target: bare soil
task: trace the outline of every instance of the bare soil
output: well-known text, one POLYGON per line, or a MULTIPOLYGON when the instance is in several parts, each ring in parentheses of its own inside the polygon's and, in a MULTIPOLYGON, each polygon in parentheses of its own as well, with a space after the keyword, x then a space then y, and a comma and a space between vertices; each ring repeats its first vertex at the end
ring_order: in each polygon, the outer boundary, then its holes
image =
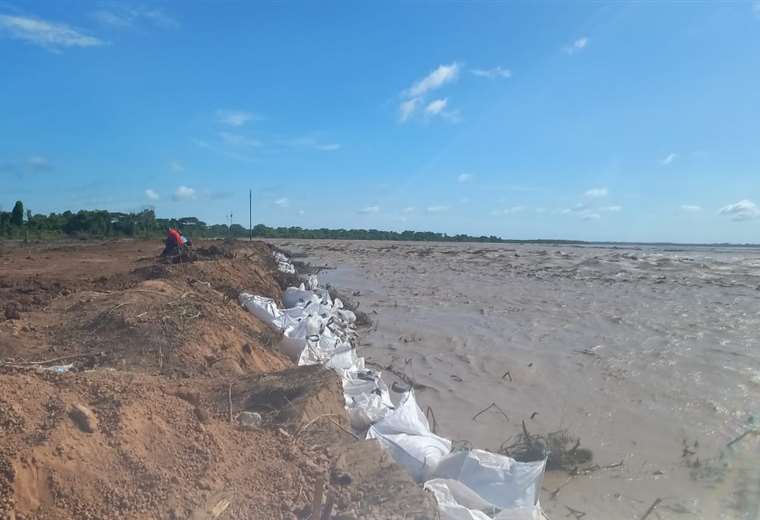
POLYGON ((336 375, 319 367, 295 367, 275 349, 279 338, 237 304, 238 291, 244 290, 280 299, 283 280, 276 270, 269 245, 257 242, 199 242, 189 262, 161 261, 159 241, 126 241, 0 245, 0 351, 0 519, 204 519, 305 518, 312 514, 312 501, 324 482, 323 502, 333 504, 327 518, 434 518, 432 502, 373 442, 357 441, 350 433, 344 410, 341 384, 336 375), (246 427, 240 422, 244 411, 261 415, 260 425, 246 427), (73 364, 69 372, 56 373, 51 366, 73 364))

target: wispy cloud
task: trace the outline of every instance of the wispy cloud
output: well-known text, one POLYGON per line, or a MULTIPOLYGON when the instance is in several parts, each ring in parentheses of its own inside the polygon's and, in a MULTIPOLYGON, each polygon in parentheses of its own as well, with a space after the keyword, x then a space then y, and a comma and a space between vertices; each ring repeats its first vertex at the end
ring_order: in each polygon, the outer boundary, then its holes
POLYGON ((405 214, 411 213, 415 211, 415 207, 410 206, 402 209, 402 213, 407 213, 405 214))
POLYGON ((444 205, 433 205, 427 207, 426 210, 427 213, 439 213, 448 211, 451 207, 444 205))
POLYGON ((180 162, 176 160, 174 160, 169 163, 169 168, 172 173, 180 173, 184 171, 185 170, 184 165, 180 162))
POLYGON ((528 208, 524 206, 520 205, 521 206, 514 206, 509 208, 499 209, 491 211, 491 216, 506 216, 520 213, 525 212, 528 208))
POLYGON ((570 44, 563 47, 563 51, 567 54, 572 55, 583 50, 587 47, 589 41, 589 37, 583 36, 574 41, 570 44))
POLYGON ((291 139, 287 139, 279 141, 279 144, 285 146, 295 148, 309 148, 315 150, 327 152, 341 150, 341 145, 337 143, 324 142, 313 136, 304 136, 291 139))
POLYGON ((148 199, 152 201, 155 201, 159 200, 160 196, 159 195, 155 190, 151 189, 145 189, 145 194, 148 199))
POLYGON ((760 208, 752 201, 745 199, 732 204, 725 206, 718 211, 718 214, 729 217, 732 221, 743 221, 760 218, 760 208))
POLYGON ((50 162, 47 157, 41 156, 33 156, 28 158, 26 162, 29 169, 37 172, 44 171, 48 171, 52 169, 52 166, 50 162))
POLYGON ((258 148, 263 146, 262 142, 256 139, 250 138, 239 134, 228 132, 219 132, 219 136, 221 140, 225 143, 234 146, 254 148, 258 148))
POLYGON ((623 208, 619 205, 611 205, 609 206, 604 206, 599 208, 600 213, 601 212, 621 212, 623 208))
POLYGON ((585 196, 591 198, 602 198, 608 196, 608 190, 605 186, 600 188, 594 188, 590 189, 585 192, 585 196))
POLYGON ((250 121, 255 119, 255 115, 249 112, 240 110, 228 110, 220 109, 216 111, 216 116, 219 123, 230 126, 237 127, 243 126, 250 121))
POLYGON ((364 214, 375 214, 379 213, 380 209, 381 208, 377 205, 370 205, 372 206, 367 206, 358 210, 359 213, 364 214))
POLYGON ((416 110, 418 105, 420 101, 420 98, 413 98, 401 102, 399 108, 399 119, 402 123, 407 121, 416 110))
POLYGON ((173 196, 173 200, 178 201, 188 201, 196 198, 196 191, 193 189, 186 186, 179 186, 175 192, 173 196))
POLYGON ((40 155, 36 155, 20 161, 18 160, 4 161, 0 162, 0 173, 11 173, 19 175, 38 173, 45 172, 53 170, 53 165, 48 158, 40 155))
POLYGON ((567 208, 556 210, 553 212, 563 215, 570 215, 579 217, 581 220, 588 221, 599 220, 601 217, 600 212, 613 212, 622 210, 622 206, 608 206, 596 209, 585 203, 581 202, 571 208, 567 208))
POLYGON ((662 159, 661 158, 660 164, 664 166, 670 165, 678 156, 676 153, 669 153, 669 154, 662 159))
POLYGON ((756 17, 760 19, 760 1, 755 1, 752 7, 752 11, 755 16, 756 17))
POLYGON ((458 111, 447 111, 448 101, 447 97, 442 99, 437 99, 430 102, 425 108, 425 115, 429 117, 433 117, 437 116, 452 122, 457 122, 460 120, 458 111))
POLYGON ((468 173, 463 173, 459 175, 458 174, 457 181, 460 183, 466 183, 472 181, 474 177, 472 174, 468 173))
POLYGON ((680 206, 680 210, 687 212, 698 212, 702 211, 702 207, 697 205, 688 204, 684 204, 680 206))
POLYGON ((98 9, 90 14, 91 18, 104 25, 122 29, 127 29, 132 28, 141 23, 146 23, 159 28, 175 28, 179 26, 178 21, 157 8, 148 8, 114 4, 106 8, 98 9))
POLYGON ((285 197, 283 197, 274 201, 274 204, 282 208, 286 208, 289 207, 290 203, 289 199, 285 197))
POLYGON ((509 78, 512 76, 512 72, 510 69, 501 67, 502 66, 498 66, 488 69, 472 69, 471 72, 473 75, 490 79, 501 78, 509 78))
POLYGON ((448 65, 441 65, 422 79, 417 81, 408 89, 404 92, 406 97, 412 98, 424 95, 433 90, 437 89, 446 84, 454 81, 458 78, 460 70, 460 65, 455 62, 448 65))
MULTIPOLYGON (((402 97, 405 98, 399 105, 399 121, 402 123, 406 122, 420 107, 426 94, 439 88, 448 83, 454 82, 458 78, 460 71, 460 65, 455 62, 448 65, 441 65, 433 71, 423 78, 414 83, 411 87, 402 92, 402 97)), ((438 115, 450 120, 458 120, 458 113, 444 111, 447 105, 447 99, 438 99, 429 103, 425 106, 424 113, 429 116, 438 115)))
POLYGON ((78 47, 83 48, 104 45, 105 42, 96 37, 88 35, 63 23, 58 23, 30 17, 7 15, 0 15, 0 33, 4 33, 13 38, 25 41, 32 44, 37 45, 53 52, 60 52, 62 48, 78 47))
POLYGON ((207 150, 225 157, 249 163, 255 161, 255 159, 246 155, 228 149, 222 144, 212 144, 207 141, 199 139, 190 139, 197 147, 207 150))
POLYGON ((437 115, 442 113, 445 109, 449 101, 445 98, 441 99, 437 99, 430 102, 425 108, 425 112, 430 115, 437 115))
POLYGON ((340 149, 341 149, 341 145, 336 143, 331 143, 327 144, 317 144, 313 147, 318 150, 323 151, 336 151, 340 149))

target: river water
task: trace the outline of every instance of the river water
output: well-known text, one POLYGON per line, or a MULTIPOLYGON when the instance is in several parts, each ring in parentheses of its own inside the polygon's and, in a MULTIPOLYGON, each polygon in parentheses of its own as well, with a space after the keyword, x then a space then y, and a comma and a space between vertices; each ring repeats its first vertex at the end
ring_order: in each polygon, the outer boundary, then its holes
POLYGON ((760 435, 748 434, 726 447, 744 432, 760 431, 760 250, 744 248, 708 248, 600 247, 340 241, 278 240, 276 245, 305 255, 311 264, 330 267, 319 278, 350 295, 376 323, 371 330, 363 333, 359 353, 377 366, 389 367, 383 378, 393 380, 393 371, 416 383, 419 405, 431 408, 440 435, 494 451, 506 440, 520 432, 522 420, 530 432, 543 433, 564 429, 581 440, 581 446, 592 450, 599 469, 575 476, 560 471, 547 473, 541 501, 550 518, 640 519, 657 500, 649 519, 760 519, 760 435), (496 406, 474 417, 493 402, 496 406))

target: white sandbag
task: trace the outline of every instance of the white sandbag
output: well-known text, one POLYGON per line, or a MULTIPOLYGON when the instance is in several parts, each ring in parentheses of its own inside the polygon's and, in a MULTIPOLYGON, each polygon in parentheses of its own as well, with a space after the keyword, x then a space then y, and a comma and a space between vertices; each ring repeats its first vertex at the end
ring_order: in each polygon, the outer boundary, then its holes
POLYGON ((425 482, 424 489, 433 493, 442 520, 492 520, 491 516, 482 511, 487 511, 494 516, 497 512, 491 504, 484 500, 466 486, 458 481, 446 479, 433 479, 425 482))
POLYGON ((374 423, 383 418, 394 409, 388 388, 383 381, 379 372, 363 368, 363 358, 357 358, 356 365, 362 366, 342 371, 342 377, 345 405, 352 427, 357 431, 365 431, 374 423))
POLYGON ((409 391, 402 399, 397 408, 368 429, 367 439, 378 439, 391 454, 396 462, 403 466, 416 481, 420 482, 428 479, 437 465, 439 460, 451 451, 451 442, 434 434, 430 431, 428 422, 415 400, 413 391, 409 391))
POLYGON ((519 462, 505 456, 478 449, 474 449, 450 454, 439 461, 431 476, 435 478, 456 480, 466 486, 480 497, 498 509, 533 508, 538 501, 545 465, 545 460, 534 462, 519 462))
POLYGON ((246 293, 244 292, 239 295, 239 300, 242 306, 272 328, 282 329, 284 324, 283 313, 278 307, 273 299, 246 293))
POLYGON ((434 494, 441 520, 542 520, 543 517, 540 506, 518 507, 500 510, 492 504, 485 500, 464 484, 458 481, 449 479, 432 479, 424 483, 424 488, 434 494))
POLYGON ((299 288, 291 287, 286 288, 283 294, 283 305, 287 308, 293 308, 310 300, 314 294, 312 291, 305 289, 302 283, 299 288))

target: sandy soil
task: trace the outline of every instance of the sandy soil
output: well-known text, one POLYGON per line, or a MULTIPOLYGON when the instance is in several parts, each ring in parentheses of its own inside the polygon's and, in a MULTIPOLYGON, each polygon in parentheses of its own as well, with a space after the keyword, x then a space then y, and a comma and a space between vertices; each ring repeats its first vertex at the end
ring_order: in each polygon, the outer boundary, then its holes
POLYGON ((273 264, 271 247, 263 243, 196 243, 194 261, 175 264, 159 262, 160 242, 116 241, 61 244, 0 244, 0 518, 16 520, 47 519, 295 519, 310 516, 315 495, 325 482, 324 509, 331 503, 333 518, 434 518, 432 500, 393 464, 374 441, 357 442, 347 431, 341 383, 335 374, 320 367, 294 367, 275 348, 278 338, 236 302, 239 289, 278 298, 286 281, 273 264), (244 427, 245 412, 258 412, 262 419, 258 426, 244 427), (72 363, 70 371, 61 374, 45 368, 72 363))
POLYGON ((304 255, 314 264, 332 267, 319 275, 354 297, 376 322, 360 348, 369 361, 415 385, 421 406, 431 408, 439 433, 492 451, 520 432, 522 420, 530 432, 545 433, 565 428, 595 454, 593 462, 574 471, 548 472, 541 501, 551 518, 641 519, 656 501, 649 519, 760 519, 760 436, 751 433, 730 445, 742 433, 758 431, 760 416, 760 252, 749 250, 677 250, 445 244, 281 240, 275 244, 304 255), (492 403, 498 405, 473 418, 492 403))

